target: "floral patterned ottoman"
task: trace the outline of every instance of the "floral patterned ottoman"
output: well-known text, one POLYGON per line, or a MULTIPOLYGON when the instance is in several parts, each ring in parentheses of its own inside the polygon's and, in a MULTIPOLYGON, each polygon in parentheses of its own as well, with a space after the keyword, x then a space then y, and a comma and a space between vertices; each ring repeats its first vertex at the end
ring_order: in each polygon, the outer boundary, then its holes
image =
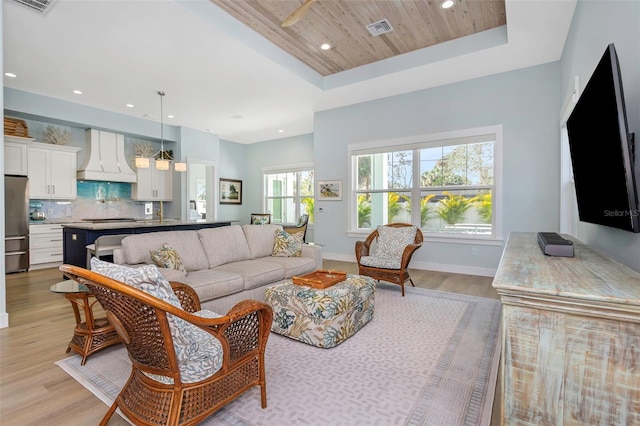
POLYGON ((293 284, 290 279, 266 289, 266 301, 272 306, 274 319, 271 331, 308 344, 322 348, 333 348, 344 341, 354 334, 372 319, 374 311, 374 304, 376 281, 369 277, 348 274, 346 280, 325 289, 317 289, 293 284))

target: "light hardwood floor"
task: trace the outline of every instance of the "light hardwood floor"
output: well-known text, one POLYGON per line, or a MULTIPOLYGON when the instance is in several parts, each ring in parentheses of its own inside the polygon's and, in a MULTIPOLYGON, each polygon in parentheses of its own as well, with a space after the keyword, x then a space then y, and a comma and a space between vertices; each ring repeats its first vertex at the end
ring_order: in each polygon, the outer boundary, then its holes
MULTIPOLYGON (((51 425, 97 425, 107 410, 107 406, 53 363, 68 356, 65 352, 75 324, 70 303, 60 295, 49 292, 50 285, 62 280, 62 274, 55 268, 6 275, 6 295, 10 326, 0 330, 0 424, 4 426, 51 425)), ((418 287, 497 299, 498 295, 491 285, 492 278, 418 270, 411 270, 411 276, 418 287)), ((348 262, 324 261, 324 268, 357 273, 357 264, 348 262)), ((492 425, 497 425, 500 390, 497 386, 492 425)), ((109 425, 128 425, 125 421, 116 414, 110 420, 109 425)), ((89 356, 87 363, 92 362, 89 356)))

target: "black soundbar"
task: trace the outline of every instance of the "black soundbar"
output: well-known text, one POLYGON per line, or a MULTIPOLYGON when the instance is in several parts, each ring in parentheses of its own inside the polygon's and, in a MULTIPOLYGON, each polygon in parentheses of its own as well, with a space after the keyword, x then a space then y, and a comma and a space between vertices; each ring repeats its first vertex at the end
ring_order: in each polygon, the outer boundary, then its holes
POLYGON ((553 232, 539 232, 537 235, 538 241, 542 250, 545 255, 564 257, 574 257, 574 251, 573 242, 568 240, 553 232))

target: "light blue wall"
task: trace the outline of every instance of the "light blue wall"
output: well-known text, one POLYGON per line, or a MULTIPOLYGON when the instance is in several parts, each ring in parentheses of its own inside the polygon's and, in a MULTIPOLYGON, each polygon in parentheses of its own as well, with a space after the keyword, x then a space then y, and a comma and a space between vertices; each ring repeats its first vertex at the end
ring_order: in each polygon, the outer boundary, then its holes
POLYGON ((263 211, 263 201, 262 172, 266 168, 293 166, 306 163, 313 163, 313 134, 303 135, 278 139, 247 145, 244 153, 246 161, 241 164, 244 177, 244 193, 243 200, 242 223, 248 223, 250 214, 263 211))
MULTIPOLYGON (((561 70, 560 74, 562 93, 566 95, 572 91, 575 75, 579 76, 580 86, 584 87, 609 43, 614 43, 620 63, 629 129, 636 134, 636 181, 640 185, 640 2, 633 0, 612 2, 600 1, 578 1, 573 20, 561 60, 561 70)), ((612 228, 578 222, 578 239, 634 269, 640 272, 640 235, 612 228)))
POLYGON ((225 220, 235 221, 236 224, 248 222, 249 213, 249 204, 251 200, 251 190, 255 183, 248 179, 248 171, 250 162, 247 159, 247 154, 248 146, 221 139, 220 144, 220 158, 219 163, 218 178, 236 179, 242 181, 242 187, 241 191, 242 205, 218 205, 218 219, 225 220))
MULTIPOLYGON (((220 154, 220 140, 218 136, 214 134, 180 126, 179 131, 181 144, 180 142, 174 153, 177 159, 184 161, 188 158, 202 160, 206 160, 214 162, 217 166, 220 154)), ((173 188, 175 194, 179 194, 180 200, 180 206, 184 206, 182 213, 185 220, 188 216, 188 211, 185 207, 189 204, 187 173, 180 173, 175 176, 173 188)))
POLYGON ((205 159, 211 161, 218 161, 220 154, 220 140, 217 135, 207 132, 200 131, 184 127, 180 127, 180 140, 183 142, 180 146, 180 151, 178 151, 181 156, 180 158, 183 160, 188 157, 193 157, 201 159, 205 159))
MULTIPOLYGON (((560 107, 559 63, 553 63, 529 68, 317 113, 314 119, 314 155, 317 180, 342 180, 346 188, 348 181, 347 145, 357 143, 497 125, 503 125, 503 199, 504 235, 511 231, 557 231, 559 227, 559 152, 560 147, 558 111, 560 107)), ((474 245, 429 242, 414 255, 413 265, 423 268, 491 275, 497 267, 502 251, 502 245, 474 245), (472 248, 477 249, 477 256, 471 256, 472 248)), ((321 202, 316 207, 316 242, 325 244, 324 251, 326 257, 341 259, 354 259, 354 243, 358 238, 346 236, 348 219, 347 199, 340 202, 321 202), (323 207, 324 213, 317 213, 317 207, 323 207)))

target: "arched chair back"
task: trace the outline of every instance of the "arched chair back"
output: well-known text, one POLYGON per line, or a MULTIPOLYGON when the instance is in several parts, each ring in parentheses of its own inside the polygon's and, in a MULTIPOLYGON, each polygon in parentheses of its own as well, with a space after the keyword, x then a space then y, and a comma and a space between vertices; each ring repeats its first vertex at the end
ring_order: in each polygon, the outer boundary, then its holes
POLYGON ((393 223, 377 227, 364 241, 356 241, 355 252, 359 270, 359 274, 369 276, 379 281, 386 281, 400 285, 402 294, 404 296, 404 285, 407 280, 415 287, 407 269, 414 252, 422 246, 423 240, 423 234, 419 228, 407 223, 393 223))

